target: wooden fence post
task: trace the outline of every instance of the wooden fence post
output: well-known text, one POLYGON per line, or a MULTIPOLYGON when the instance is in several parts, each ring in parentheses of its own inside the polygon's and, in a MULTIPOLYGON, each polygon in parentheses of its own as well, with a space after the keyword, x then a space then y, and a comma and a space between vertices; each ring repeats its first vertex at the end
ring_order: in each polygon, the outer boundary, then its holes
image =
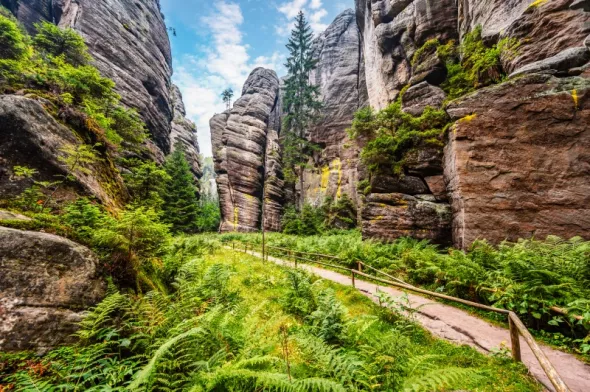
POLYGON ((362 262, 360 261, 357 262, 358 266, 358 271, 361 272, 362 272, 362 262))
POLYGON ((356 288, 355 275, 355 271, 353 270, 351 270, 352 280, 352 285, 355 289, 356 288))
POLYGON ((511 316, 509 315, 508 320, 509 318, 509 326, 510 330, 511 342, 512 354, 514 361, 518 362, 522 362, 521 354, 520 341, 520 335, 518 329, 513 321, 511 316))

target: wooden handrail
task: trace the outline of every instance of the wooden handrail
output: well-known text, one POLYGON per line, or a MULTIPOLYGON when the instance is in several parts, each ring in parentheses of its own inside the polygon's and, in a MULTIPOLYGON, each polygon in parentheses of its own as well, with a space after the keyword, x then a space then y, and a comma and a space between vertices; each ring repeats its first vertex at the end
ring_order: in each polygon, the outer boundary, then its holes
MULTIPOLYGON (((541 349, 522 321, 514 312, 504 309, 497 308, 431 291, 419 288, 411 285, 405 282, 360 261, 358 261, 359 270, 337 265, 304 258, 295 254, 323 257, 333 260, 344 261, 337 257, 313 253, 309 253, 285 248, 270 246, 266 245, 265 249, 274 249, 288 252, 293 258, 297 268, 297 259, 309 263, 317 264, 348 271, 351 273, 352 285, 356 288, 356 275, 358 275, 377 282, 422 294, 470 306, 484 310, 507 315, 509 323, 513 360, 522 362, 522 357, 519 337, 522 336, 525 340, 547 376, 557 392, 570 392, 570 390, 561 378, 553 365, 541 349), (388 277, 393 280, 385 280, 372 275, 367 274, 361 271, 361 265, 388 277)), ((567 314, 564 310, 558 308, 552 309, 557 312, 567 314)), ((247 253, 247 244, 244 249, 247 253)))

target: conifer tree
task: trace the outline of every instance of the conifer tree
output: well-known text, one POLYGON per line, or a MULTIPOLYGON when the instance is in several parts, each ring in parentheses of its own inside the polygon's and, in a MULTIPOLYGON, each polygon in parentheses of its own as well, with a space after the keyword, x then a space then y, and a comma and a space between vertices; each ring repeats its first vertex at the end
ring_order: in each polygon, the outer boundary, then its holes
MULTIPOLYGON (((310 73, 317 67, 317 59, 313 59, 312 46, 313 33, 302 11, 300 11, 295 21, 295 27, 292 32, 287 47, 289 51, 289 56, 285 65, 288 71, 288 77, 285 82, 284 106, 286 112, 282 142, 283 146, 283 165, 286 179, 294 182, 297 175, 302 186, 303 176, 303 171, 314 147, 305 138, 305 134, 308 128, 314 121, 321 106, 319 99, 319 88, 310 83, 310 73)), ((300 209, 303 205, 304 195, 300 194, 300 209)))
POLYGON ((171 224, 173 232, 194 232, 197 228, 197 220, 199 211, 198 198, 198 189, 186 158, 184 150, 181 145, 177 145, 175 150, 169 157, 164 166, 167 173, 170 178, 167 182, 163 196, 164 201, 162 221, 171 224))

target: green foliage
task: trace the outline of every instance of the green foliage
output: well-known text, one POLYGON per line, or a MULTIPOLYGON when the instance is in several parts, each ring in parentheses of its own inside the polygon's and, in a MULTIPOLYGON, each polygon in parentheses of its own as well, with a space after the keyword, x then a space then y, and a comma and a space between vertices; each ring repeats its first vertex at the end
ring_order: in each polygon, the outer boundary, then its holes
POLYGON ((108 272, 123 281, 127 280, 127 284, 134 276, 139 289, 141 281, 151 287, 153 283, 145 274, 151 272, 152 260, 163 255, 165 250, 165 246, 170 238, 168 225, 161 223, 159 214, 152 208, 140 207, 129 207, 123 211, 118 219, 108 217, 101 222, 99 228, 95 230, 92 241, 95 248, 107 262, 108 272))
POLYGON ((300 11, 295 20, 295 26, 292 32, 287 45, 289 56, 285 65, 289 76, 285 79, 284 99, 284 109, 286 114, 284 118, 284 129, 281 136, 283 160, 283 166, 285 173, 285 177, 288 182, 294 182, 298 173, 301 181, 303 169, 314 149, 313 145, 306 140, 305 133, 317 118, 321 103, 318 98, 319 94, 319 87, 310 83, 310 74, 317 66, 317 59, 313 58, 312 46, 313 34, 304 14, 300 11))
MULTIPOLYGON (((434 340, 418 328, 408 329, 408 321, 392 324, 378 319, 379 309, 368 299, 350 289, 323 281, 314 283, 319 305, 313 316, 294 318, 283 312, 283 305, 275 302, 277 298, 289 298, 294 281, 284 278, 285 270, 261 262, 254 258, 219 249, 215 253, 201 257, 184 257, 174 280, 176 290, 169 294, 155 291, 140 296, 120 293, 111 284, 107 298, 86 315, 77 334, 81 339, 79 344, 54 350, 43 358, 31 359, 0 356, 0 373, 16 391, 30 390, 78 392, 139 390, 144 391, 291 391, 295 392, 326 391, 387 391, 476 390, 486 392, 512 390, 524 392, 541 390, 526 375, 526 369, 492 357, 483 356, 472 349, 434 340)), ((209 237, 182 237, 170 255, 176 255, 208 241, 217 242, 209 237)), ((310 282, 311 278, 298 271, 296 280, 310 282)))
POLYGON ((166 184, 171 179, 166 170, 152 161, 131 160, 126 163, 131 167, 130 173, 123 175, 125 182, 131 194, 134 203, 158 209, 162 206, 163 202, 162 196, 165 192, 166 184))
POLYGON ((336 200, 326 199, 323 206, 326 217, 325 223, 328 228, 345 230, 354 229, 357 225, 357 213, 355 205, 346 192, 336 200))
POLYGON ((18 179, 32 178, 34 175, 38 174, 38 170, 27 167, 21 166, 14 166, 13 169, 14 176, 18 179))
POLYGON ((443 137, 450 123, 450 119, 444 110, 436 110, 430 107, 426 108, 421 116, 417 117, 402 111, 399 99, 382 110, 376 113, 370 108, 361 108, 355 115, 349 134, 352 139, 365 138, 369 140, 363 149, 361 155, 362 160, 371 172, 376 173, 381 172, 401 174, 407 155, 417 149, 428 147, 443 148, 443 137))
MULTIPOLYGON (((482 241, 475 242, 467 252, 450 249, 444 251, 426 241, 403 238, 388 244, 372 241, 364 241, 358 231, 325 234, 318 236, 295 236, 272 233, 266 234, 267 245, 292 249, 297 251, 335 255, 342 259, 344 267, 355 267, 358 260, 410 283, 458 297, 511 310, 517 313, 530 329, 544 331, 541 337, 561 347, 565 347, 582 354, 590 352, 590 242, 577 238, 566 240, 551 236, 544 240, 521 240, 515 243, 506 242, 496 247, 482 241), (573 317, 560 315, 551 310, 552 306, 564 309, 573 317), (573 315, 582 315, 582 320, 574 319, 573 315)), ((260 243, 260 238, 249 235, 231 239, 260 243)))
POLYGON ((519 45, 518 41, 508 38, 504 38, 492 46, 488 46, 484 43, 481 35, 482 31, 481 26, 477 26, 474 30, 465 35, 459 47, 452 41, 438 47, 437 51, 438 55, 447 65, 448 74, 447 79, 441 86, 448 95, 448 101, 460 97, 482 87, 501 82, 506 77, 501 64, 501 57, 514 56, 517 52, 519 45))
POLYGON ((0 15, 0 61, 11 60, 20 60, 27 56, 28 46, 27 38, 20 29, 17 22, 12 18, 10 18, 0 15))
POLYGON ((197 227, 197 221, 199 212, 198 197, 198 189, 183 150, 179 144, 176 149, 168 158, 164 166, 169 178, 167 182, 163 196, 164 201, 163 210, 163 220, 171 225, 174 232, 195 232, 197 227))
POLYGON ((91 202, 86 198, 81 198, 65 207, 65 212, 62 217, 62 221, 69 226, 73 228, 78 236, 88 241, 92 239, 94 230, 98 228, 99 224, 105 220, 106 216, 105 214, 98 205, 91 202))
POLYGON ((284 310, 288 313, 300 317, 307 317, 317 308, 316 299, 312 289, 312 283, 310 277, 306 274, 293 270, 285 270, 288 280, 288 284, 287 289, 280 302, 284 310))
POLYGON ((112 80, 102 77, 96 68, 88 64, 90 59, 83 38, 71 29, 62 29, 48 22, 44 22, 36 25, 37 33, 32 39, 20 28, 13 19, 2 13, 0 17, 0 36, 2 52, 0 54, 0 90, 14 90, 18 89, 37 90, 39 94, 57 106, 58 110, 50 111, 55 115, 60 114, 60 120, 71 124, 74 128, 94 133, 92 139, 117 146, 124 142, 126 148, 134 150, 146 139, 145 126, 135 111, 124 108, 120 103, 120 98, 114 91, 115 84, 112 80))
POLYGON ((314 207, 306 203, 301 212, 298 212, 294 206, 287 206, 282 219, 283 232, 286 234, 305 235, 316 235, 322 233, 325 228, 324 224, 325 218, 325 211, 321 208, 314 207))
POLYGON ((196 226, 199 232, 217 232, 219 228, 221 220, 221 213, 219 203, 217 200, 202 200, 199 206, 199 212, 196 221, 196 226))
POLYGON ((62 57, 68 63, 74 66, 79 66, 87 64, 90 60, 86 45, 82 37, 71 28, 67 28, 63 29, 49 22, 42 22, 35 25, 37 32, 33 41, 33 45, 37 51, 43 55, 49 57, 62 57))
POLYGON ((315 335, 321 338, 328 343, 336 343, 340 341, 340 336, 345 327, 345 309, 337 299, 334 292, 329 289, 320 293, 317 298, 317 309, 309 315, 312 331, 315 335))

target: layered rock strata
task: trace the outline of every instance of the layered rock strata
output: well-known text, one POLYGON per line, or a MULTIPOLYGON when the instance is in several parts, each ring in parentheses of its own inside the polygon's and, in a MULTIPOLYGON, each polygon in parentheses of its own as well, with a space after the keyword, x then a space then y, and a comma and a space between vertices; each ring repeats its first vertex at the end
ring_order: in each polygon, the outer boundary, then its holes
POLYGON ((261 228, 263 216, 268 228, 279 229, 283 192, 283 183, 280 165, 280 154, 278 142, 278 136, 280 132, 280 103, 279 80, 275 72, 262 68, 256 68, 249 76, 244 86, 241 97, 235 103, 232 109, 213 117, 210 124, 222 219, 220 231, 255 231, 261 228))
POLYGON ((342 194, 346 194, 358 204, 357 192, 359 155, 359 146, 349 139, 346 130, 350 127, 355 111, 367 105, 367 95, 360 33, 357 25, 354 10, 347 10, 339 15, 323 34, 318 36, 313 43, 313 56, 318 60, 317 67, 310 76, 312 83, 319 87, 321 101, 323 105, 319 121, 308 132, 308 140, 321 147, 321 151, 315 155, 310 163, 313 168, 304 172, 304 182, 303 197, 307 203, 319 205, 327 198, 338 199, 342 194))
MULTIPOLYGON (((128 0, 111 0, 105 1, 83 0, 0 0, 0 3, 12 11, 30 32, 34 33, 34 23, 44 20, 66 27, 71 27, 83 36, 96 65, 103 75, 115 81, 117 90, 126 106, 137 109, 147 126, 157 147, 165 154, 169 153, 174 141, 170 134, 177 120, 174 111, 174 101, 177 91, 171 84, 172 66, 172 58, 167 29, 160 8, 159 0, 132 1, 128 0)), ((190 153, 198 155, 198 149, 190 153)))
POLYGON ((196 125, 191 121, 186 118, 186 111, 180 90, 176 85, 172 85, 171 96, 172 100, 174 117, 171 125, 172 127, 170 136, 172 152, 179 147, 183 149, 188 162, 194 175, 198 180, 202 175, 201 160, 198 142, 196 125))
POLYGON ((450 105, 448 111, 457 122, 450 133, 445 152, 445 174, 452 200, 454 244, 458 247, 466 247, 477 239, 487 239, 493 243, 534 237, 542 239, 551 234, 568 238, 578 235, 590 238, 590 132, 588 125, 590 118, 590 79, 581 77, 561 78, 537 74, 517 79, 481 90, 450 105))
POLYGON ((0 351, 34 351, 38 353, 44 353, 63 344, 71 343, 76 339, 73 335, 86 309, 98 303, 104 297, 106 286, 97 272, 98 259, 89 249, 63 238, 45 233, 27 232, 0 227, 0 351))

